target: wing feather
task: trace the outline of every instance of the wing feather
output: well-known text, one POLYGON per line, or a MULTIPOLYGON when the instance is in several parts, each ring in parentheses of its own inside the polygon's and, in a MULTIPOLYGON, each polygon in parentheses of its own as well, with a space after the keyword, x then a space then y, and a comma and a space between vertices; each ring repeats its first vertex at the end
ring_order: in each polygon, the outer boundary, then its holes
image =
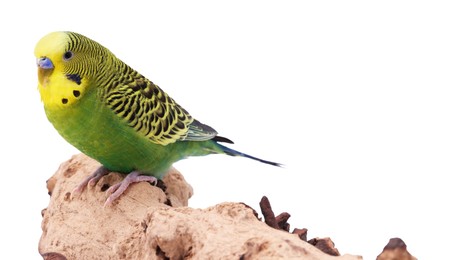
POLYGON ((138 73, 131 77, 127 77, 128 81, 122 84, 117 84, 114 89, 110 89, 106 95, 106 102, 109 108, 126 121, 128 125, 134 129, 140 134, 146 137, 152 142, 158 144, 165 145, 179 141, 203 141, 211 139, 215 137, 217 133, 214 129, 196 120, 184 109, 179 105, 155 84, 138 73))

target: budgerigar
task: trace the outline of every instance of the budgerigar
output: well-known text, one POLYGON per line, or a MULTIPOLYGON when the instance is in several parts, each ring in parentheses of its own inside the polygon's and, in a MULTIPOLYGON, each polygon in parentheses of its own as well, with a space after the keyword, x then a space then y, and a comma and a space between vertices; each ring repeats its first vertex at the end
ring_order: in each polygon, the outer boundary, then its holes
POLYGON ((88 183, 93 185, 103 176, 111 171, 128 174, 122 182, 109 188, 110 196, 105 203, 110 204, 122 194, 131 183, 142 181, 156 182, 157 178, 162 178, 174 162, 190 156, 199 156, 211 154, 224 154, 249 158, 272 165, 279 166, 277 163, 264 160, 239 152, 219 144, 219 142, 232 143, 229 139, 218 136, 216 131, 207 125, 200 123, 155 84, 120 60, 106 48, 93 40, 75 32, 53 32, 43 37, 37 44, 35 48, 38 70, 38 87, 47 117, 62 137, 82 152, 98 161, 103 165, 74 190, 81 193, 88 183))

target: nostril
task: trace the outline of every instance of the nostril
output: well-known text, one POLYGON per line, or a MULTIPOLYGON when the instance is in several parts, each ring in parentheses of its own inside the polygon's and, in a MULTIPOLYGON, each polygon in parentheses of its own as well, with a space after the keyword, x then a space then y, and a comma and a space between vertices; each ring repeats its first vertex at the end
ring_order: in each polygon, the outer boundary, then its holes
POLYGON ((52 69, 54 67, 52 62, 49 58, 45 57, 40 57, 42 58, 38 58, 37 63, 38 67, 45 69, 52 69))

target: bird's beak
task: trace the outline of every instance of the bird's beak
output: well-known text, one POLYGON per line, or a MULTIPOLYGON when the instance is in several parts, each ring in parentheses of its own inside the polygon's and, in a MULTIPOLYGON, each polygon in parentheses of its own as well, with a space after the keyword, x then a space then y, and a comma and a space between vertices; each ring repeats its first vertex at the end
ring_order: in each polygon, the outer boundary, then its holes
POLYGON ((54 66, 52 62, 49 58, 45 57, 41 57, 37 59, 38 73, 38 78, 39 82, 42 87, 46 87, 49 81, 49 77, 52 73, 54 68, 54 66))
POLYGON ((41 57, 37 59, 37 66, 42 69, 53 69, 54 67, 53 63, 52 62, 49 58, 45 57, 41 57))

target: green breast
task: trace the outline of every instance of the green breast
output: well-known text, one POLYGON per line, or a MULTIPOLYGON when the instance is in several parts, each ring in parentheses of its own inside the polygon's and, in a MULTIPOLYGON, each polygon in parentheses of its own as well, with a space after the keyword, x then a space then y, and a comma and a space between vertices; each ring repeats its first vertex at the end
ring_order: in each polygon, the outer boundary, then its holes
POLYGON ((161 178, 172 164, 174 162, 189 156, 204 155, 208 154, 217 149, 213 141, 191 142, 180 141, 164 146, 153 143, 147 138, 137 133, 134 129, 130 127, 110 109, 104 105, 100 98, 94 90, 86 94, 77 103, 62 109, 55 109, 45 108, 46 113, 49 120, 63 137, 70 143, 82 152, 98 161, 110 170, 125 173, 130 173, 131 171, 138 170, 146 174, 161 178))

